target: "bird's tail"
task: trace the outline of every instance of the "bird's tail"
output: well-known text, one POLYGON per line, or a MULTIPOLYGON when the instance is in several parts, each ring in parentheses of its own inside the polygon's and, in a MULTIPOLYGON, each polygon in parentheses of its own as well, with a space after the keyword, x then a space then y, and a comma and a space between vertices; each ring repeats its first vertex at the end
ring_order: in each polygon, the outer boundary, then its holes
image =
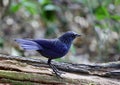
POLYGON ((31 40, 19 39, 15 39, 16 42, 19 43, 20 46, 25 50, 41 50, 43 48, 35 42, 31 40))

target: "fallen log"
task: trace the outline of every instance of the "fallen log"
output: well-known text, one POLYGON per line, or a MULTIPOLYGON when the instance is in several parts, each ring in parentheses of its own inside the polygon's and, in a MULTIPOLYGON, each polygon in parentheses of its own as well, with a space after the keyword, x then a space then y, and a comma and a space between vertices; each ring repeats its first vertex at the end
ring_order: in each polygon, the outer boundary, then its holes
POLYGON ((51 73, 53 72, 52 69, 50 69, 46 62, 46 61, 35 59, 24 57, 16 56, 12 56, 4 55, 0 54, 0 82, 3 83, 9 83, 16 84, 14 83, 26 84, 58 84, 62 85, 66 84, 70 85, 83 84, 81 85, 87 84, 104 85, 112 85, 110 84, 116 85, 120 85, 120 66, 120 62, 113 62, 101 64, 96 64, 90 65, 84 64, 80 64, 62 63, 54 62, 53 60, 52 64, 53 64, 60 70, 65 72, 66 73, 61 75, 63 79, 57 78, 55 74, 51 73), (24 80, 24 83, 23 82, 24 80))

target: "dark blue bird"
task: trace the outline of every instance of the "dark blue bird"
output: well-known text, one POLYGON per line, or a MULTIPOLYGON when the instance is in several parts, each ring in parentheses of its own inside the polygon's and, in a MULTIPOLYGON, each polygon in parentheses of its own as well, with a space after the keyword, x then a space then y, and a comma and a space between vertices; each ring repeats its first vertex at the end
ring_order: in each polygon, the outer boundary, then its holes
POLYGON ((62 57, 66 54, 67 54, 69 50, 73 40, 77 37, 80 36, 80 35, 74 32, 70 31, 69 31, 65 33, 58 38, 52 39, 33 39, 29 40, 25 39, 17 39, 14 41, 18 42, 21 47, 25 50, 34 50, 38 51, 41 55, 47 58, 48 58, 48 64, 53 70, 57 76, 60 76, 61 73, 57 70, 55 66, 51 64, 51 60, 54 59, 62 57))

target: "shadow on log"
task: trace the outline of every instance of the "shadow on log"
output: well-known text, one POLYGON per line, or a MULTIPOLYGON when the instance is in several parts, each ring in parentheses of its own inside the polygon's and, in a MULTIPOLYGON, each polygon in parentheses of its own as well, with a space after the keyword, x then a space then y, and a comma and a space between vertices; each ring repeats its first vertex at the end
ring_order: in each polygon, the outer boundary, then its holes
POLYGON ((0 81, 1 83, 20 84, 27 85, 25 84, 31 85, 40 84, 57 85, 67 85, 65 84, 72 85, 77 85, 75 84, 83 85, 87 84, 99 85, 120 85, 120 62, 113 62, 101 64, 90 65, 82 64, 78 64, 64 63, 52 62, 58 69, 65 72, 65 74, 62 74, 63 79, 61 79, 57 78, 55 74, 51 73, 53 72, 46 63, 46 61, 33 59, 29 58, 16 56, 12 56, 4 55, 0 54, 0 81))

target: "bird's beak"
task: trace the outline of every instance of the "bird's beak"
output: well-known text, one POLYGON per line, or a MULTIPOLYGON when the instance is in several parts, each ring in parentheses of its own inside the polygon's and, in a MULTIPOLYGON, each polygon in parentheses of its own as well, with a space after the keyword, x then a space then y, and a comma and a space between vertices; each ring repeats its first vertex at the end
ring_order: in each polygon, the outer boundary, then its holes
POLYGON ((80 37, 82 35, 80 34, 76 34, 76 37, 80 37))

